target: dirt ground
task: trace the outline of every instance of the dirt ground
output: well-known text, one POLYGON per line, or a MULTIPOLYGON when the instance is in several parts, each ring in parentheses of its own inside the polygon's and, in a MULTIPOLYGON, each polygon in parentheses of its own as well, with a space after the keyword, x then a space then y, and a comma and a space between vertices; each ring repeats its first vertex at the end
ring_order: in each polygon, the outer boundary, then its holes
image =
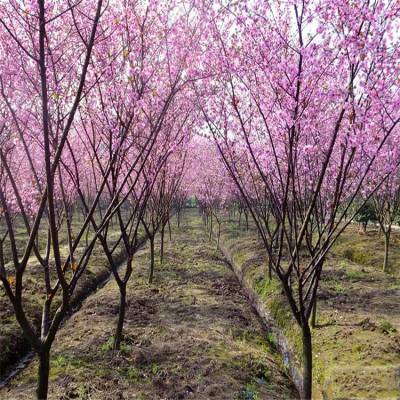
MULTIPOLYGON (((285 371, 281 360, 260 321, 248 304, 235 278, 222 259, 214 243, 210 242, 204 232, 199 218, 173 230, 172 242, 167 239, 164 265, 157 263, 154 283, 150 287, 147 283, 149 252, 147 247, 140 251, 135 258, 135 271, 128 288, 128 307, 125 324, 125 338, 120 352, 109 350, 118 312, 118 289, 113 281, 88 298, 79 311, 68 320, 56 339, 52 353, 50 388, 49 399, 213 399, 246 400, 275 399, 279 400, 299 398, 285 371)), ((30 366, 12 381, 9 386, 0 391, 0 399, 33 399, 37 364, 33 361, 30 366)))

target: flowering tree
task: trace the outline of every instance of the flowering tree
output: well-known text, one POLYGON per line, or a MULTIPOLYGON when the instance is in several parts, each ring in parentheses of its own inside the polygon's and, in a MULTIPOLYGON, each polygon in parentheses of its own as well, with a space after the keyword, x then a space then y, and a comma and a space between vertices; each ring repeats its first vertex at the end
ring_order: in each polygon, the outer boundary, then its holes
POLYGON ((82 113, 83 145, 87 145, 87 152, 91 154, 93 177, 96 187, 95 192, 106 192, 109 204, 105 217, 107 222, 100 224, 92 217, 91 222, 101 243, 120 292, 119 316, 114 336, 114 349, 120 349, 126 306, 126 288, 132 273, 132 260, 141 242, 138 236, 140 225, 144 223, 146 215, 158 216, 151 219, 152 225, 151 229, 145 224, 147 235, 154 250, 154 235, 165 220, 158 220, 160 203, 155 201, 160 171, 165 171, 165 164, 187 134, 185 127, 193 107, 186 90, 186 85, 191 76, 187 68, 186 60, 189 55, 189 49, 194 49, 195 36, 189 34, 186 15, 179 15, 173 5, 161 2, 143 4, 133 1, 124 1, 122 6, 113 8, 112 13, 115 31, 96 48, 95 58, 101 70, 95 74, 95 89, 92 93, 94 99, 88 98, 82 113), (107 239, 107 232, 115 219, 119 236, 114 244, 107 239), (119 245, 127 258, 125 268, 119 268, 120 260, 116 253, 119 245))
POLYGON ((1 241, 0 262, 0 279, 14 310, 16 318, 32 347, 39 357, 39 369, 37 397, 41 399, 47 398, 50 349, 56 334, 69 307, 71 297, 78 278, 86 266, 95 242, 94 238, 79 259, 75 260, 73 255, 85 230, 83 225, 77 237, 72 236, 70 226, 72 204, 76 198, 70 178, 65 177, 66 166, 71 164, 71 147, 67 142, 72 138, 73 124, 78 107, 88 89, 85 83, 88 73, 93 47, 101 34, 96 34, 103 8, 101 0, 95 3, 82 1, 65 3, 58 1, 48 4, 43 0, 35 2, 3 2, 0 6, 0 32, 1 74, 0 79, 1 105, 0 194, 1 214, 6 226, 6 232, 1 241), (26 313, 24 305, 24 274, 32 257, 36 259, 43 269, 44 289, 45 298, 40 332, 36 332, 26 313), (66 260, 62 259, 60 252, 59 230, 67 227, 70 253, 66 260), (26 239, 21 255, 21 244, 16 241, 16 225, 22 219, 26 232, 26 239), (61 290, 61 302, 53 316, 49 313, 55 295, 61 290), (44 251, 39 246, 39 236, 44 236, 48 240, 44 251), (10 256, 10 261, 4 258, 5 249, 10 256), (62 225, 63 217, 68 221, 62 225))
MULTIPOLYGON (((319 282, 326 255, 349 221, 344 224, 344 215, 358 195, 387 139, 397 127, 399 120, 399 95, 397 82, 399 70, 399 43, 393 34, 398 26, 398 8, 393 3, 379 2, 321 1, 312 2, 298 1, 237 4, 214 11, 208 21, 216 46, 210 44, 205 69, 212 63, 219 71, 206 85, 199 85, 196 89, 203 114, 228 171, 237 186, 251 213, 262 238, 274 273, 280 280, 295 319, 301 329, 303 342, 303 398, 310 399, 312 386, 312 346, 310 317, 316 301, 319 282), (248 183, 246 169, 241 168, 243 153, 243 148, 253 175, 263 187, 278 228, 276 237, 255 205, 248 183)), ((369 191, 367 198, 387 179, 387 173, 369 191)))
POLYGON ((196 138, 191 144, 191 152, 189 155, 190 161, 188 165, 188 177, 191 181, 191 192, 195 195, 204 218, 204 222, 209 228, 210 240, 214 232, 213 227, 214 219, 218 225, 217 238, 219 242, 221 223, 218 214, 230 203, 232 184, 225 170, 221 159, 216 148, 205 138, 196 138))
POLYGON ((161 240, 160 249, 160 262, 163 263, 165 228, 169 222, 173 208, 175 197, 179 190, 183 179, 186 159, 186 150, 185 152, 186 138, 178 150, 176 147, 173 152, 163 165, 156 180, 146 206, 146 211, 142 219, 142 223, 146 231, 147 236, 150 242, 150 262, 149 283, 152 284, 154 273, 155 256, 154 239, 157 232, 160 231, 161 240))
POLYGON ((374 170, 374 174, 369 184, 373 184, 382 180, 382 175, 386 174, 390 175, 373 195, 371 203, 374 209, 374 213, 380 227, 380 231, 384 237, 384 248, 383 271, 387 270, 389 263, 389 252, 392 227, 399 215, 400 209, 400 181, 399 170, 400 156, 398 148, 395 143, 398 143, 399 137, 399 133, 397 129, 395 134, 390 137, 385 145, 382 153, 378 158, 374 170))

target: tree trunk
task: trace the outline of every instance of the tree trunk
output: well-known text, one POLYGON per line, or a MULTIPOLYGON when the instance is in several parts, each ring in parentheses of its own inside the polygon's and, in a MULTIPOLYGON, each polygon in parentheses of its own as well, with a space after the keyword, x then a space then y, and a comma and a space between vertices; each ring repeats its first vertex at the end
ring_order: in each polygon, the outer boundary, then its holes
POLYGON ((268 275, 270 282, 272 279, 272 262, 270 258, 269 257, 268 264, 268 275))
POLYGON ((362 223, 362 229, 364 234, 366 235, 367 233, 367 223, 362 223))
POLYGON ((389 256, 390 238, 391 233, 390 228, 386 231, 384 231, 384 244, 385 248, 384 252, 383 271, 384 272, 386 272, 388 267, 389 256))
POLYGON ((168 224, 169 236, 169 240, 172 241, 172 232, 171 228, 170 219, 168 219, 168 224))
POLYGON ((211 213, 210 220, 210 230, 209 239, 211 242, 213 231, 213 217, 211 213))
POLYGON ((37 384, 36 395, 38 400, 46 400, 48 392, 48 386, 50 366, 50 349, 44 347, 39 354, 39 359, 38 380, 37 384))
POLYGON ((154 237, 150 237, 150 259, 151 257, 150 263, 149 282, 149 284, 152 284, 153 280, 154 272, 154 237))
POLYGON ((165 225, 163 225, 161 231, 161 236, 160 253, 160 261, 161 265, 163 263, 164 247, 164 237, 165 225))
POLYGON ((41 332, 41 336, 42 340, 44 340, 48 332, 49 322, 50 309, 51 303, 51 299, 47 298, 44 304, 42 312, 41 332))
POLYGON ((311 320, 311 327, 314 328, 316 327, 316 322, 317 306, 317 298, 316 296, 312 311, 311 320))
POLYGON ((312 340, 310 328, 307 321, 304 326, 302 326, 303 351, 303 389, 302 400, 308 400, 312 399, 312 340))
POLYGON ((126 284, 121 285, 123 286, 119 286, 120 294, 120 301, 119 310, 118 321, 117 326, 115 331, 113 347, 114 350, 120 350, 120 346, 122 339, 123 326, 125 317, 126 305, 126 284))

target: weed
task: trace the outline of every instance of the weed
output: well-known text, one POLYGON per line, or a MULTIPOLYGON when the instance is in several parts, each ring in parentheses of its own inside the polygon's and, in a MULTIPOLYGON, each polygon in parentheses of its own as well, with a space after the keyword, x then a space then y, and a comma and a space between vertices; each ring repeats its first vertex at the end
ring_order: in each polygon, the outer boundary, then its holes
POLYGON ((151 373, 154 375, 156 375, 159 370, 159 366, 155 363, 151 363, 150 368, 151 373))
POLYGON ((351 270, 347 270, 346 273, 346 277, 350 279, 355 280, 362 279, 364 276, 364 274, 360 271, 351 270))
POLYGON ((271 346, 276 348, 277 344, 277 339, 275 335, 271 332, 270 332, 267 334, 267 338, 266 338, 268 342, 271 346))
POLYGON ((101 351, 103 352, 107 352, 111 350, 112 350, 113 346, 113 336, 110 336, 107 341, 101 345, 101 351))
POLYGON ((340 294, 345 292, 345 289, 343 285, 340 281, 334 280, 329 284, 329 288, 335 292, 340 294))
POLYGON ((54 365, 58 367, 62 367, 66 366, 67 362, 67 358, 66 360, 65 356, 60 355, 54 359, 54 365))
POLYGON ((137 381, 139 379, 140 375, 139 371, 134 367, 131 366, 131 367, 126 368, 123 372, 123 374, 128 380, 136 382, 134 381, 137 381))
POLYGON ((258 383, 262 383, 264 384, 271 381, 272 375, 272 371, 262 364, 260 364, 257 366, 256 375, 256 380, 258 383))
POLYGON ((258 400, 259 398, 258 393, 254 384, 250 383, 246 385, 246 387, 241 390, 238 397, 238 400, 258 400))
POLYGON ((84 384, 80 384, 78 387, 77 391, 78 399, 83 400, 89 399, 88 398, 88 391, 85 385, 84 384))
POLYGON ((130 351, 130 347, 127 343, 123 342, 120 345, 120 352, 124 354, 126 354, 130 351))
POLYGON ((383 332, 387 334, 392 335, 396 333, 397 333, 397 329, 388 321, 386 320, 382 320, 380 324, 380 328, 383 332))
MULTIPOLYGON (((107 352, 113 349, 114 339, 114 337, 112 336, 110 337, 109 337, 107 341, 101 345, 101 351, 103 352, 107 352)), ((119 351, 123 354, 129 353, 130 347, 126 342, 121 342, 120 345, 120 349, 119 351)))

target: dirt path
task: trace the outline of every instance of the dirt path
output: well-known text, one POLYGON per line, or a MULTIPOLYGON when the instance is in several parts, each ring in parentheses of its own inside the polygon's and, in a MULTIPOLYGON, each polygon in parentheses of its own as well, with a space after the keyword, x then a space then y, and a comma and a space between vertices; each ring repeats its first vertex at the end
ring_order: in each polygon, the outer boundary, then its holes
MULTIPOLYGON (((141 250, 135 259, 135 273, 132 278, 128 293, 129 304, 125 326, 125 340, 122 351, 115 353, 108 349, 116 318, 118 299, 118 289, 112 281, 85 302, 82 308, 65 324, 54 345, 51 369, 50 399, 59 399, 247 399, 291 399, 297 397, 293 387, 283 370, 282 364, 259 320, 245 299, 236 280, 216 250, 215 244, 208 242, 198 218, 191 218, 179 229, 174 229, 172 242, 167 241, 164 266, 156 265, 155 283, 151 286, 146 284, 149 259, 148 248, 141 250)), ((33 399, 36 366, 33 362, 25 371, 0 393, 2 399, 33 399)))

